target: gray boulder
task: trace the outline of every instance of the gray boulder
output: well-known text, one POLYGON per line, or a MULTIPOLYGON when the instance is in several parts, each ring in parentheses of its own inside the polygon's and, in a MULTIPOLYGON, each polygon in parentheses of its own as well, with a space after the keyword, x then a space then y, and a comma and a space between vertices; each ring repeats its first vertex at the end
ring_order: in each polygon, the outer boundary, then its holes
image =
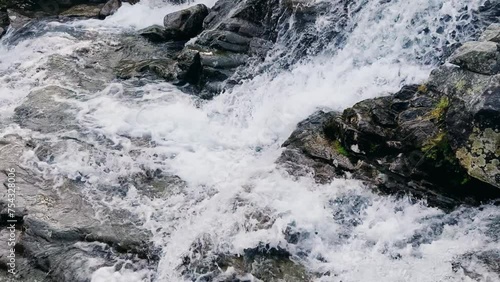
POLYGON ((205 18, 208 14, 209 10, 206 6, 202 4, 198 4, 189 8, 166 15, 164 19, 164 25, 166 29, 172 33, 172 39, 188 39, 193 37, 197 35, 202 31, 203 27, 203 22, 205 18))
POLYGON ((104 18, 113 14, 122 6, 122 4, 121 0, 109 0, 102 8, 99 13, 99 17, 102 18, 104 18))
POLYGON ((327 182, 337 177, 348 176, 363 180, 369 187, 376 187, 379 191, 398 195, 410 193, 414 196, 427 199, 429 204, 447 209, 463 203, 479 204, 482 200, 500 198, 500 75, 496 73, 496 59, 500 54, 495 43, 483 41, 464 44, 450 60, 460 66, 444 65, 434 70, 425 84, 406 86, 393 95, 361 101, 342 113, 332 113, 319 112, 299 124, 297 129, 283 145, 285 149, 278 161, 289 173, 296 176, 311 175, 319 182, 327 182))
POLYGON ((166 58, 164 59, 149 59, 137 61, 124 60, 119 63, 116 68, 117 75, 119 78, 126 79, 134 77, 141 77, 150 73, 154 74, 165 79, 167 81, 173 82, 177 82, 181 70, 178 66, 177 62, 171 59, 166 58))
POLYGON ((500 69, 500 54, 498 51, 498 46, 496 43, 488 41, 483 41, 481 42, 467 42, 453 53, 449 59, 450 63, 455 64, 473 72, 489 75, 497 74, 500 69))

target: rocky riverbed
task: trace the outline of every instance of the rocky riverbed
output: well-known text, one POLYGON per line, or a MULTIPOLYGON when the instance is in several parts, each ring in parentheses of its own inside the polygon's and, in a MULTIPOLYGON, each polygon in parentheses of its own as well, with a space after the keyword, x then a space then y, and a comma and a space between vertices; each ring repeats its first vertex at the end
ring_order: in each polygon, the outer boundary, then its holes
POLYGON ((0 161, 0 180, 6 188, 1 194, 0 257, 0 281, 221 281, 402 281, 500 281, 499 255, 500 200, 500 5, 494 1, 416 1, 312 1, 302 0, 194 1, 62 1, 11 1, 0 1, 0 161), (14 176, 15 190, 7 188, 14 176))

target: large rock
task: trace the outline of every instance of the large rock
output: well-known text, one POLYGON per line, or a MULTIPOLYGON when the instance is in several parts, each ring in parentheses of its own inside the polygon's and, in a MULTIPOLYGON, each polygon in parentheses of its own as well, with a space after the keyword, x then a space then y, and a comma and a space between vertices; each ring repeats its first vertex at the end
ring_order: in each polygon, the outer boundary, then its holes
POLYGON ((187 280, 192 281, 198 281, 202 278, 211 281, 229 282, 238 281, 255 281, 278 282, 284 281, 291 282, 308 282, 313 281, 312 276, 303 266, 291 260, 292 255, 285 249, 278 247, 272 247, 267 244, 260 243, 257 247, 253 248, 244 249, 242 254, 232 254, 228 253, 210 254, 208 247, 212 243, 209 236, 204 236, 195 241, 192 245, 189 254, 184 257, 181 264, 178 268, 187 280))
MULTIPOLYGON (((0 10, 10 10, 14 13, 16 13, 31 19, 48 17, 49 16, 80 17, 94 18, 98 17, 103 18, 112 14, 121 6, 121 0, 46 0, 42 1, 28 0, 9 0, 11 1, 0 2, 0 10)), ((139 2, 138 0, 123 1, 132 4, 139 2)))
POLYGON ((453 53, 449 60, 453 64, 455 64, 473 72, 489 75, 497 74, 500 69, 500 56, 498 51, 499 47, 495 42, 485 41, 479 42, 467 42, 453 53))
POLYGON ((203 98, 210 98, 244 79, 249 79, 257 73, 253 72, 238 71, 244 65, 254 66, 263 62, 267 54, 272 48, 278 37, 280 30, 287 35, 282 38, 284 44, 298 45, 277 58, 283 58, 283 62, 275 64, 286 67, 290 57, 302 58, 306 54, 312 54, 321 50, 329 41, 334 39, 338 32, 329 32, 319 40, 320 35, 313 39, 324 43, 311 45, 311 37, 309 33, 317 33, 316 22, 317 17, 327 13, 333 16, 332 20, 340 26, 344 23, 348 9, 344 7, 347 3, 338 6, 331 3, 318 3, 308 0, 289 0, 285 1, 273 0, 257 0, 241 1, 219 0, 206 16, 205 11, 197 6, 165 16, 165 29, 155 26, 140 31, 141 35, 153 42, 189 39, 184 30, 187 27, 196 26, 196 32, 191 33, 191 37, 201 32, 196 38, 187 42, 185 50, 196 50, 200 52, 202 67, 200 83, 195 94, 203 98), (196 20, 196 25, 191 24, 192 10, 203 11, 203 27, 196 20), (308 49, 314 49, 313 53, 308 49))
POLYGON ((104 18, 113 14, 122 6, 122 4, 121 0, 109 0, 102 8, 99 13, 99 17, 102 18, 104 18))
POLYGON ((292 174, 297 176, 312 175, 320 182, 327 182, 336 177, 348 176, 363 180, 370 186, 377 187, 380 191, 398 194, 402 192, 427 199, 430 204, 448 208, 463 203, 478 203, 483 200, 500 197, 500 77, 492 66, 500 54, 494 42, 466 43, 450 61, 459 63, 460 67, 443 65, 432 72, 427 83, 420 85, 405 86, 399 92, 389 96, 362 101, 341 113, 317 113, 298 125, 297 129, 284 144, 285 150, 278 161, 292 174))
MULTIPOLYGON (((28 167, 21 167, 19 161, 23 155, 36 152, 40 145, 34 140, 27 140, 13 134, 1 138, 0 165, 0 183, 7 183, 8 172, 14 171, 16 181, 15 218, 10 217, 6 208, 10 198, 5 190, 0 195, 0 215, 2 219, 8 218, 17 220, 16 227, 16 274, 14 281, 64 281, 87 282, 91 280, 93 272, 102 267, 109 267, 125 260, 130 261, 130 269, 141 271, 153 268, 158 258, 156 252, 149 243, 151 234, 136 227, 129 213, 123 209, 117 212, 106 211, 107 219, 98 219, 95 214, 97 206, 90 203, 81 193, 81 189, 76 182, 66 180, 62 183, 57 184, 43 177, 37 169, 32 170, 28 167)), ((3 243, 0 247, 0 267, 7 269, 9 245, 3 243)), ((10 235, 2 221, 0 228, 0 238, 10 235)))
POLYGON ((203 22, 205 18, 209 13, 209 9, 205 5, 201 4, 196 5, 186 9, 169 14, 165 16, 164 21, 164 25, 167 31, 171 33, 173 38, 170 39, 188 39, 193 37, 199 34, 202 30, 203 26, 203 22))
POLYGON ((67 10, 73 7, 80 5, 88 5, 92 6, 106 3, 107 0, 47 0, 43 1, 29 0, 11 0, 6 2, 5 8, 9 9, 16 10, 15 11, 31 18, 37 18, 41 17, 58 15, 67 10))
POLYGON ((84 4, 80 5, 77 5, 70 8, 60 13, 60 16, 65 17, 74 17, 93 18, 97 18, 100 16, 100 12, 103 7, 103 5, 89 5, 84 4))

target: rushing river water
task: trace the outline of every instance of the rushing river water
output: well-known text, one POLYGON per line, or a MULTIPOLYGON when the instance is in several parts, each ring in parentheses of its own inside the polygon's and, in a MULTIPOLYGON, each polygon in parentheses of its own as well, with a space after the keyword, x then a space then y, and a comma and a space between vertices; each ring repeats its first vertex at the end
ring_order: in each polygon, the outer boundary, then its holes
MULTIPOLYGON (((461 269, 453 269, 453 262, 465 254, 498 248, 500 208, 487 205, 478 208, 462 207, 449 214, 427 205, 375 194, 355 180, 339 179, 328 185, 318 185, 310 178, 297 179, 288 175, 275 164, 284 142, 298 123, 319 108, 341 110, 363 99, 395 92, 404 84, 422 82, 440 61, 448 46, 475 37, 478 31, 469 26, 473 12, 483 1, 472 0, 361 0, 353 1, 338 40, 329 40, 327 30, 334 26, 335 15, 327 13, 316 20, 315 26, 319 39, 329 43, 313 54, 296 61, 281 55, 293 49, 293 30, 283 32, 275 48, 267 58, 265 70, 209 101, 201 101, 160 80, 116 80, 107 66, 105 55, 123 35, 153 24, 161 24, 164 14, 185 7, 144 0, 135 6, 125 5, 114 15, 103 21, 83 20, 62 23, 47 21, 33 25, 29 34, 7 34, 0 47, 0 135, 18 134, 27 139, 41 140, 51 148, 50 159, 41 159, 36 153, 26 153, 20 161, 26 167, 41 175, 56 187, 67 179, 81 182, 81 192, 94 204, 97 217, 105 217, 104 210, 128 210, 134 222, 153 233, 153 241, 161 251, 161 258, 155 271, 115 272, 112 267, 100 268, 92 274, 92 281, 185 281, 179 267, 195 242, 203 242, 207 257, 221 253, 241 253, 262 243, 287 249, 296 261, 315 274, 316 281, 472 281, 461 269), (13 122, 14 109, 26 101, 29 93, 48 85, 57 85, 71 90, 74 94, 60 99, 68 107, 55 109, 67 112, 67 118, 60 121, 61 130, 37 132, 13 122), (155 183, 164 190, 152 196, 141 191, 140 183, 127 182, 126 188, 121 181, 133 175, 155 171, 179 177, 179 183, 155 183), (287 241, 286 234, 291 230, 301 234, 293 244, 287 241), (279 60, 290 60, 287 69, 277 67, 279 60)), ((498 277, 477 265, 477 272, 494 282, 498 277)), ((168 49, 151 49, 153 53, 142 56, 159 56, 168 49)), ((211 6, 215 0, 198 1, 211 6)))

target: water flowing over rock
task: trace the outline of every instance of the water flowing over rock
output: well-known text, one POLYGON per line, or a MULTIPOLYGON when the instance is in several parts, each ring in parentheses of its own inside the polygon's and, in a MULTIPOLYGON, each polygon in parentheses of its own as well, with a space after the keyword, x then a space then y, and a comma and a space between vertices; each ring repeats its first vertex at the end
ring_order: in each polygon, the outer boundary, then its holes
MULTIPOLYGON (((283 145, 286 149, 278 161, 293 175, 301 176, 312 174, 320 182, 328 182, 336 177, 349 175, 364 180, 383 191, 393 193, 408 193, 425 198, 432 204, 447 208, 461 203, 469 197, 480 201, 497 198, 500 194, 500 134, 500 97, 497 62, 500 52, 495 42, 467 42, 450 57, 450 62, 460 66, 444 65, 433 71, 427 83, 420 85, 405 86, 399 92, 389 96, 362 101, 341 113, 332 113, 319 112, 299 124, 297 129, 283 145)), ((491 38, 495 26, 491 26, 481 38, 491 38)))
POLYGON ((200 33, 202 29, 204 19, 209 14, 209 10, 206 6, 202 4, 198 4, 187 9, 172 13, 165 16, 164 20, 164 24, 167 33, 172 34, 172 39, 188 39, 193 37, 200 33))
POLYGON ((0 242, 15 241, 16 276, 9 272, 12 261, 11 245, 0 243, 0 281, 150 282, 171 281, 239 282, 386 281, 499 281, 500 203, 499 175, 500 7, 496 0, 392 0, 388 1, 342 0, 141 0, 100 0, 0 1, 0 125, 0 180, 4 187, 0 196, 0 242), (10 188, 15 181, 15 198, 10 188))
POLYGON ((113 14, 122 6, 122 4, 121 0, 109 0, 102 8, 99 13, 100 18, 104 18, 113 14))
POLYGON ((453 64, 459 65, 468 70, 474 72, 487 75, 492 75, 498 73, 500 66, 498 55, 498 45, 494 42, 485 41, 481 42, 467 42, 456 51, 452 56, 449 61, 453 64))
MULTIPOLYGON (((40 186, 44 184, 43 178, 35 173, 25 170, 17 164, 23 153, 37 145, 27 143, 19 136, 11 135, 1 139, 2 149, 0 157, 3 161, 0 168, 3 171, 15 169, 17 181, 16 190, 16 205, 19 215, 19 221, 16 225, 17 230, 16 243, 18 249, 23 251, 18 253, 17 260, 17 281, 30 281, 34 279, 40 279, 45 282, 49 278, 55 281, 90 281, 93 272, 102 267, 122 268, 123 267, 138 270, 152 268, 151 261, 155 259, 155 252, 148 243, 147 239, 150 235, 134 226, 132 222, 127 223, 123 220, 127 217, 126 211, 119 211, 106 222, 100 222, 94 219, 94 211, 92 205, 79 194, 76 183, 67 182, 56 189, 47 190, 40 186)), ((10 202, 7 194, 3 193, 0 203, 3 218, 9 218, 6 208, 10 202)), ((9 258, 0 253, 0 265, 6 269, 9 258)), ((2 173, 0 179, 3 183, 7 183, 6 174, 2 173)), ((2 236, 7 233, 8 229, 1 229, 2 236)))

